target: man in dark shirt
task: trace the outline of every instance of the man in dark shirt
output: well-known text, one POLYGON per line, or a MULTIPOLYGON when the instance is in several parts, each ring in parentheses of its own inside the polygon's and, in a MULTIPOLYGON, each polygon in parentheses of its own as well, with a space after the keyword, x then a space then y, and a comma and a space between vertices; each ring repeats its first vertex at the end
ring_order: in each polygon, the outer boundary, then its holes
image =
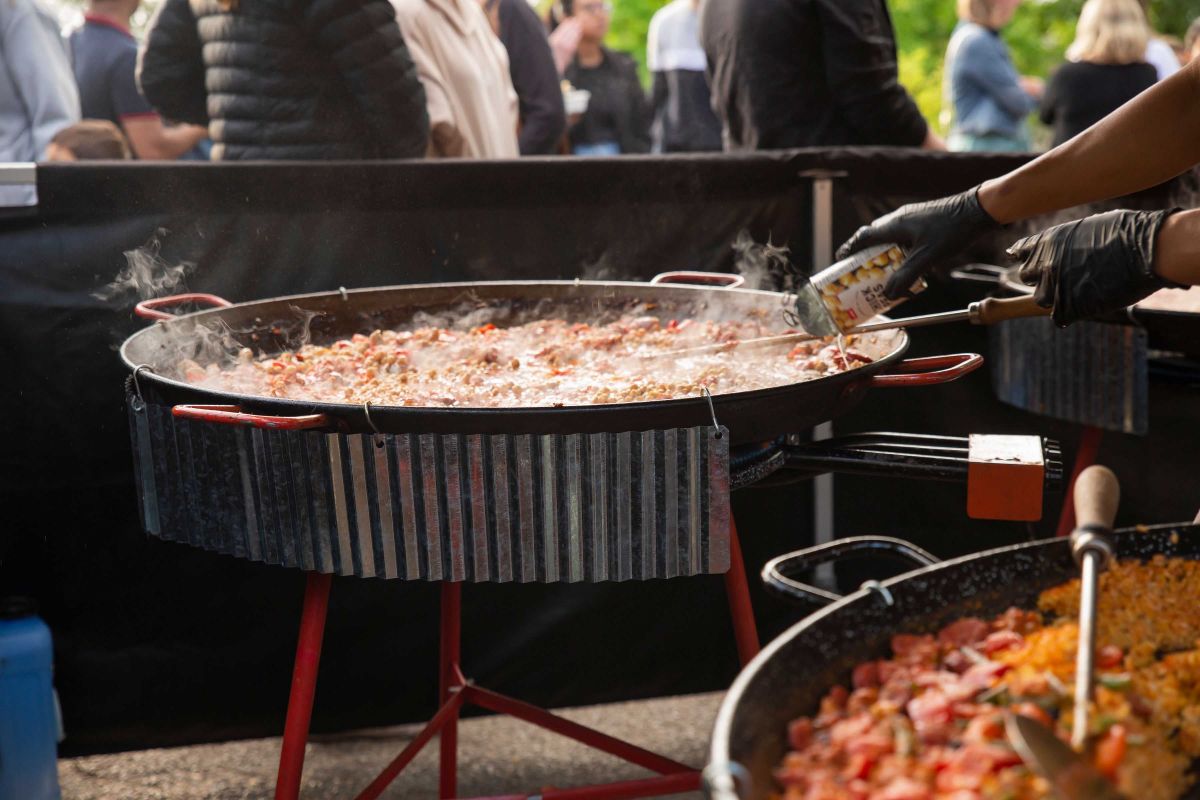
POLYGON ((714 105, 723 122, 726 149, 743 150, 850 145, 892 145, 944 149, 944 144, 929 128, 910 95, 898 82, 895 37, 885 0, 702 0, 700 37, 707 55, 714 105))
POLYGON ((510 76, 519 101, 520 130, 518 143, 521 155, 545 155, 557 153, 566 124, 563 98, 558 76, 544 26, 527 0, 482 0, 493 29, 508 53, 510 76))
POLYGON ((712 110, 710 93, 706 72, 706 57, 698 38, 698 0, 673 0, 655 14, 649 25, 647 48, 647 65, 653 81, 651 94, 654 118, 652 132, 655 152, 713 151, 721 149, 721 124, 712 110))
POLYGON ((174 159, 189 151, 206 137, 206 129, 194 125, 167 126, 138 90, 135 78, 138 46, 129 29, 130 20, 141 0, 89 0, 83 24, 70 35, 73 69, 79 89, 83 118, 109 120, 122 129, 135 156, 141 159, 174 159))

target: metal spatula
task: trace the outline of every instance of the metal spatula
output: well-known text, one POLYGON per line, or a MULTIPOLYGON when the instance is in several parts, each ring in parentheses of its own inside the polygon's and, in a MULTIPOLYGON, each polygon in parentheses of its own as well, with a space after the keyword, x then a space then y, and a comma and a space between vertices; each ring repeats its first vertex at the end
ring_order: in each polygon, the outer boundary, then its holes
POLYGON ((1006 719, 1006 732, 1010 743, 1028 767, 1050 783, 1061 800, 1125 800, 1123 795, 1081 755, 1057 737, 1055 733, 1034 719, 1010 713, 1006 719))

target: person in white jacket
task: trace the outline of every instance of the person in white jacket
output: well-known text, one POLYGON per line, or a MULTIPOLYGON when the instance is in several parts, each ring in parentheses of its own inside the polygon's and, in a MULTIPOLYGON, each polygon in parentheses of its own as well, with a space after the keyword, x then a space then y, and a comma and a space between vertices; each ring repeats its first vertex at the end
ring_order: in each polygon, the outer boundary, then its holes
POLYGON ((436 158, 506 159, 518 157, 518 99, 510 77, 508 56, 477 0, 390 0, 397 11, 397 20, 425 91, 430 125, 429 156, 436 158))
MULTIPOLYGON (((0 5, 0 162, 32 162, 42 158, 52 138, 58 131, 80 120, 80 102, 65 43, 52 16, 34 0, 4 0, 0 5)), ((0 207, 33 205, 37 200, 33 187, 15 186, 0 186, 0 207)))

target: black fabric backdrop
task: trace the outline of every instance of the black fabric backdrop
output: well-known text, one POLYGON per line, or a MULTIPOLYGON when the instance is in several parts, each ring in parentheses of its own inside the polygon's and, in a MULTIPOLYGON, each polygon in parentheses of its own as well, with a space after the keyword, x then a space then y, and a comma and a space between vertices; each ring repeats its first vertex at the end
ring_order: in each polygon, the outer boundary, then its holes
MULTIPOLYGON (((456 163, 326 163, 203 165, 60 165, 40 167, 38 214, 0 219, 0 372, 6 377, 0 403, 10 433, 0 454, 3 531, 0 535, 0 592, 34 594, 55 634, 56 667, 70 754, 278 733, 282 726, 303 583, 300 573, 220 557, 148 538, 138 527, 122 389, 125 376, 114 348, 141 324, 129 313, 136 295, 94 296, 127 264, 123 253, 153 242, 162 265, 191 264, 177 290, 210 291, 234 301, 333 288, 449 280, 646 277, 668 269, 729 269, 738 232, 791 246, 796 265, 808 267, 811 170, 837 173, 835 240, 901 202, 956 192, 1024 162, 1021 156, 936 155, 899 150, 842 150, 747 155, 456 163)), ((722 688, 737 671, 721 580, 714 577, 598 586, 466 586, 463 651, 467 673, 483 684, 540 703, 558 705, 722 688)), ((314 720, 316 731, 415 720, 435 708, 437 590, 434 585, 337 579, 334 586, 314 720)), ((911 536, 947 556, 1035 534, 1024 526, 966 521, 962 486, 838 478, 838 533, 885 532, 911 536)), ((1173 481, 1134 480, 1122 516, 1151 522, 1183 518, 1200 502, 1191 455, 1198 446, 1191 387, 1166 385, 1152 391, 1155 415, 1149 439, 1109 436, 1103 453, 1131 475, 1175 474, 1173 481)), ((1075 430, 999 405, 982 371, 955 386, 872 395, 838 430, 890 429, 935 432, 1036 432, 1059 436, 1072 452, 1075 430)), ((733 499, 752 576, 768 557, 811 541, 811 491, 797 489, 747 490, 733 499)), ((979 330, 949 328, 918 333, 913 355, 987 347, 979 330)), ((978 291, 947 285, 905 306, 906 314, 951 307, 974 298, 978 291)), ((764 641, 798 614, 765 597, 752 581, 764 641)), ((1123 203, 1165 206, 1180 188, 1173 185, 1123 203)))

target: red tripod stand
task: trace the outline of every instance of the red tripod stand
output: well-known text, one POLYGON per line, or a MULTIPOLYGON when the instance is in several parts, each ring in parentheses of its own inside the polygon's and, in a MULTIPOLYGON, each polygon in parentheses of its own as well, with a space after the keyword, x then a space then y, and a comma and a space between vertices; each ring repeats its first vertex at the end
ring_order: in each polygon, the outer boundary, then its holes
MULTIPOLYGON (((442 582, 441 603, 439 688, 440 708, 422 730, 355 799, 374 800, 385 790, 435 735, 440 736, 439 798, 455 798, 457 787, 457 724, 460 711, 465 704, 512 716, 655 772, 657 777, 592 786, 542 791, 538 796, 547 800, 610 800, 656 796, 698 789, 698 770, 558 716, 529 704, 474 685, 465 678, 461 668, 461 583, 442 582)), ((308 574, 275 795, 277 800, 296 800, 299 795, 332 577, 327 574, 308 574)), ((758 651, 759 645, 737 530, 731 522, 730 541, 730 567, 725 579, 739 657, 744 666, 758 651)), ((527 795, 503 795, 487 800, 516 800, 527 795)))

